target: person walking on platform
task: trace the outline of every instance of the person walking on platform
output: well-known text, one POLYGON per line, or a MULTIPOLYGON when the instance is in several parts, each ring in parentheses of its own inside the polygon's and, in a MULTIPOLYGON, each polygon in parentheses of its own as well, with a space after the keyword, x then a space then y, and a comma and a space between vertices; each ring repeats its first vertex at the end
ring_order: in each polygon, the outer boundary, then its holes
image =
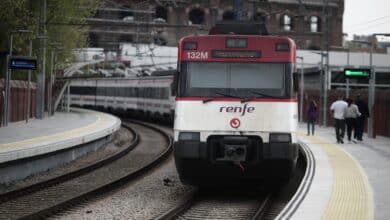
POLYGON ((344 117, 345 111, 348 105, 342 98, 343 97, 339 97, 337 98, 339 99, 332 103, 332 104, 330 108, 331 111, 335 120, 335 128, 337 143, 344 143, 343 140, 345 129, 345 122, 344 117))
POLYGON ((358 94, 356 100, 356 104, 361 114, 357 119, 356 122, 356 127, 355 138, 360 141, 362 141, 363 134, 365 123, 366 118, 370 117, 368 106, 361 98, 361 96, 362 95, 358 94))
POLYGON ((361 114, 358 109, 358 106, 354 104, 352 99, 347 99, 348 106, 345 111, 345 116, 344 114, 346 124, 347 126, 347 134, 349 143, 351 143, 351 138, 352 130, 354 130, 354 134, 356 134, 356 121, 357 119, 361 114))
POLYGON ((312 135, 314 135, 316 119, 318 114, 316 102, 313 100, 311 100, 309 106, 307 110, 307 134, 309 137, 310 133, 310 124, 311 126, 311 131, 312 135))

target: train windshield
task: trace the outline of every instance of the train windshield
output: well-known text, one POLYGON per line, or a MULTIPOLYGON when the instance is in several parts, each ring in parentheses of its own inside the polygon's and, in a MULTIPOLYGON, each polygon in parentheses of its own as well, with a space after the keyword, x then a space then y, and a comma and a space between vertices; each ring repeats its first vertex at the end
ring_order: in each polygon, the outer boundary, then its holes
POLYGON ((286 98, 291 96, 289 83, 291 78, 290 68, 290 64, 276 63, 240 63, 204 62, 188 62, 183 64, 181 77, 180 96, 187 96, 210 97, 219 97, 223 94, 232 97, 267 97, 286 98))

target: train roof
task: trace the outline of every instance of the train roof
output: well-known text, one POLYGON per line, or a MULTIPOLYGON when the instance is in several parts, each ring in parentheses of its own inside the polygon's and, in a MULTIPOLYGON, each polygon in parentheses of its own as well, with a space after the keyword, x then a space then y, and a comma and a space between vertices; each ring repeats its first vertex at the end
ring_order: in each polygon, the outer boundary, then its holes
POLYGON ((265 23, 260 22, 238 21, 227 21, 223 22, 218 22, 215 26, 210 29, 209 34, 210 35, 230 34, 249 35, 268 35, 268 31, 266 27, 265 23))

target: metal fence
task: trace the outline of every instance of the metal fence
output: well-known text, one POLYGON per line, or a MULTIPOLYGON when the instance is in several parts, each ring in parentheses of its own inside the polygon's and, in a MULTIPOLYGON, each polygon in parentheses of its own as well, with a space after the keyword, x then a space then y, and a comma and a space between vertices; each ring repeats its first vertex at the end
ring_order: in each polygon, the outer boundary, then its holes
MULTIPOLYGON (((12 80, 10 84, 11 86, 10 109, 10 122, 14 122, 24 120, 26 119, 27 111, 27 105, 28 107, 27 99, 28 95, 27 86, 28 85, 27 81, 12 80)), ((30 118, 35 116, 35 106, 36 84, 31 82, 31 95, 30 118)), ((0 121, 2 124, 4 105, 4 98, 3 94, 4 88, 4 80, 0 79, 0 121)))

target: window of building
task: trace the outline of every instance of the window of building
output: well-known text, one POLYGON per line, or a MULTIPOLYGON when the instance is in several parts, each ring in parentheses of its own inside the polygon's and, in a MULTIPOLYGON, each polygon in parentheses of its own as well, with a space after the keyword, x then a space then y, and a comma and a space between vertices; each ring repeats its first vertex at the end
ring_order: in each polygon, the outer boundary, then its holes
POLYGON ((320 20, 318 16, 311 16, 310 19, 310 32, 318 32, 322 31, 320 29, 320 20))
POLYGON ((156 6, 155 13, 155 20, 164 21, 166 22, 167 20, 167 9, 165 7, 159 6, 157 8, 156 6))
POLYGON ((265 14, 261 12, 257 12, 254 17, 254 20, 259 22, 266 23, 266 16, 265 14))
POLYGON ((284 31, 291 31, 293 28, 293 22, 291 16, 290 16, 286 14, 282 16, 280 21, 281 29, 284 31))
POLYGON ((189 20, 191 24, 203 24, 205 20, 205 13, 202 9, 196 8, 192 9, 189 13, 189 20))
POLYGON ((229 10, 228 10, 224 12, 222 16, 222 19, 225 21, 230 21, 235 20, 235 15, 233 11, 229 10))

